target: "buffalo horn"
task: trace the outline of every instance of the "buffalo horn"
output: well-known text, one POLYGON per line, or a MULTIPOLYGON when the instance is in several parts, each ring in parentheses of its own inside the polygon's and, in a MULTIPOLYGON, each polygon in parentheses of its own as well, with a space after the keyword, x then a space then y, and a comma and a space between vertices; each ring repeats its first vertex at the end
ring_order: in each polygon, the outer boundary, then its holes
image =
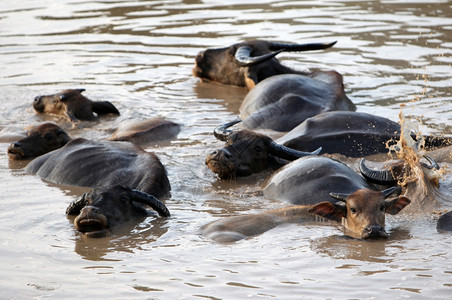
POLYGON ((136 190, 131 189, 130 194, 132 202, 133 201, 139 202, 149 206, 157 212, 160 216, 165 217, 169 217, 170 213, 165 204, 153 196, 143 192, 136 190))
POLYGON ((338 41, 333 41, 335 42, 327 43, 316 43, 298 44, 276 43, 270 42, 269 44, 269 48, 274 51, 279 50, 288 51, 286 52, 295 51, 302 51, 319 50, 326 49, 333 46, 338 41))
POLYGON ((335 199, 341 201, 345 202, 347 198, 349 195, 350 194, 338 193, 330 193, 330 196, 335 199))
POLYGON ((422 163, 422 166, 428 169, 434 169, 439 170, 440 168, 438 164, 432 157, 425 155, 424 154, 424 158, 431 164, 429 165, 422 163))
POLYGON ((316 155, 320 153, 322 149, 322 147, 320 147, 314 151, 312 152, 305 152, 296 150, 277 143, 273 141, 272 141, 269 146, 269 153, 275 156, 288 160, 293 160, 297 159, 301 157, 312 155, 316 155))
MULTIPOLYGON (((341 201, 345 202, 347 198, 350 194, 338 193, 330 193, 330 196, 335 199, 341 201)), ((397 190, 397 187, 391 187, 380 192, 384 193, 383 194, 385 198, 386 198, 392 194, 393 192, 397 190)))
POLYGON ((390 170, 384 170, 378 171, 370 169, 365 165, 365 159, 363 158, 360 162, 359 169, 363 177, 370 182, 382 185, 392 185, 397 183, 397 179, 395 178, 390 170))
POLYGON ((396 192, 397 187, 390 187, 390 188, 383 190, 382 193, 383 193, 385 198, 389 197, 392 193, 394 193, 395 190, 396 192))
POLYGON ((240 65, 238 66, 245 67, 255 65, 268 60, 272 58, 281 52, 285 49, 281 49, 277 51, 259 56, 252 57, 251 54, 253 50, 253 48, 249 46, 242 46, 237 49, 237 50, 235 54, 235 61, 240 65))
POLYGON ((88 200, 86 199, 87 195, 87 193, 84 193, 82 197, 79 199, 72 201, 66 210, 66 214, 69 215, 78 215, 82 209, 84 207, 88 205, 88 200))
POLYGON ((223 141, 227 141, 227 137, 234 131, 227 129, 230 127, 242 121, 240 120, 236 120, 219 126, 214 129, 214 135, 218 140, 223 141))

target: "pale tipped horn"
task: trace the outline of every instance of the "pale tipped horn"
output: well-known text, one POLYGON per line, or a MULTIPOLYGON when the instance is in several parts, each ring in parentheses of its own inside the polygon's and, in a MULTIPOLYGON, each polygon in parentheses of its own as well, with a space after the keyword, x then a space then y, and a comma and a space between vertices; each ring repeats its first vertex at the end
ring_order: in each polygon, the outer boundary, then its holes
POLYGON ((337 193, 330 193, 330 196, 335 199, 343 202, 346 202, 347 197, 351 194, 337 193))
POLYGON ((223 141, 227 141, 228 136, 233 133, 233 130, 227 129, 230 127, 242 121, 240 120, 234 120, 236 121, 229 122, 225 124, 219 126, 214 129, 214 135, 218 140, 223 141))
POLYGON ((251 54, 253 50, 253 48, 249 46, 242 46, 237 49, 237 50, 235 54, 235 60, 239 66, 244 67, 255 65, 268 60, 274 57, 281 52, 285 49, 281 49, 277 51, 259 56, 254 56, 256 57, 251 56, 251 54))

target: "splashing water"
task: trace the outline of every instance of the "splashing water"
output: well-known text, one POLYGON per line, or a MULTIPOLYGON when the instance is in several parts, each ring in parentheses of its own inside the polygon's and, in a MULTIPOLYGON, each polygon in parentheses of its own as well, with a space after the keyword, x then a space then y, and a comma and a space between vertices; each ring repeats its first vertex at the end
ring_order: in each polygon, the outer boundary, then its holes
POLYGON ((425 147, 425 141, 420 131, 420 121, 412 119, 406 119, 403 113, 403 104, 399 116, 399 122, 401 129, 400 139, 395 144, 388 146, 390 151, 396 153, 397 157, 404 162, 404 171, 398 180, 400 185, 406 189, 405 195, 412 200, 411 211, 423 211, 435 208, 438 204, 437 199, 442 197, 434 186, 438 185, 440 178, 444 179, 445 169, 427 168, 421 164, 420 160, 425 154, 424 145, 425 147))

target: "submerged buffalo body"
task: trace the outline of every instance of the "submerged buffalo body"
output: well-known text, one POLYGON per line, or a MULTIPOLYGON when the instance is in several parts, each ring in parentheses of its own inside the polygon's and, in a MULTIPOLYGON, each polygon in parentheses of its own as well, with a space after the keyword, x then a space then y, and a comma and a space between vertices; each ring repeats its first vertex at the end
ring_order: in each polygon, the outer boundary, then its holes
POLYGON ((281 74, 298 74, 308 76, 318 73, 305 72, 294 70, 283 65, 274 57, 281 52, 317 50, 325 49, 333 46, 336 42, 330 43, 293 44, 283 43, 277 43, 260 40, 252 40, 239 43, 224 48, 208 49, 199 53, 195 60, 195 66, 192 73, 203 80, 207 80, 224 84, 240 86, 245 86, 251 89, 258 83, 269 77, 281 74))
POLYGON ((181 126, 178 124, 171 121, 159 118, 153 118, 151 119, 134 121, 121 124, 117 130, 112 135, 108 140, 117 141, 129 141, 140 146, 144 145, 144 146, 152 143, 156 143, 174 138, 180 131, 181 126))
POLYGON ((114 114, 119 115, 120 113, 113 104, 107 101, 92 101, 81 94, 86 89, 70 89, 51 95, 44 95, 35 97, 33 104, 35 111, 39 113, 43 113, 61 115, 67 117, 70 121, 75 122, 82 120, 92 121, 97 118, 95 114, 100 115, 114 114))
POLYGON ((252 90, 248 94, 245 98, 240 108, 241 117, 244 127, 250 129, 269 129, 277 131, 289 131, 307 119, 323 112, 332 111, 353 111, 357 108, 348 98, 345 94, 341 75, 335 72, 324 72, 321 76, 312 78, 298 75, 284 75, 274 76, 261 82, 252 90))
POLYGON ((26 169, 28 173, 36 174, 46 180, 54 183, 90 187, 110 186, 118 184, 145 192, 158 198, 169 196, 170 187, 165 168, 155 154, 147 152, 135 145, 128 142, 94 141, 79 138, 73 140, 59 149, 36 158, 27 165, 26 169))
POLYGON ((161 217, 169 217, 170 213, 167 208, 161 201, 150 195, 121 185, 107 186, 94 189, 88 193, 86 193, 79 199, 72 202, 67 209, 66 214, 76 216, 74 220, 74 224, 77 230, 87 237, 92 237, 96 238, 103 237, 110 235, 112 230, 127 222, 129 222, 141 217, 152 215, 151 211, 146 208, 149 207, 156 211, 161 217))
POLYGON ((325 157, 319 156, 311 156, 309 157, 303 157, 288 164, 276 171, 266 182, 263 188, 264 197, 277 200, 286 201, 295 204, 312 205, 330 199, 330 193, 341 193, 350 194, 360 189, 368 189, 375 190, 374 186, 347 165, 339 161, 325 157))
MULTIPOLYGON (((365 113, 341 111, 332 111, 323 113, 309 118, 276 141, 277 142, 291 148, 302 151, 311 151, 321 146, 322 148, 322 153, 328 153, 332 154, 336 153, 351 157, 361 157, 381 153, 388 153, 388 146, 396 143, 400 138, 401 128, 399 124, 390 120, 389 119, 365 113)), ((442 137, 424 136, 425 144, 425 149, 429 150, 433 148, 446 146, 452 144, 452 138, 442 137)))
POLYGON ((340 222, 344 225, 344 230, 345 234, 355 238, 365 239, 386 238, 388 237, 385 227, 385 213, 396 214, 411 202, 404 195, 385 200, 396 188, 391 188, 380 192, 367 189, 360 189, 349 195, 335 194, 330 195, 341 201, 336 203, 332 203, 328 201, 321 202, 313 205, 299 205, 267 211, 259 214, 231 217, 219 220, 203 226, 202 233, 206 236, 219 242, 233 242, 248 237, 260 234, 281 224, 288 223, 296 223, 311 222, 317 220, 316 216, 320 216, 329 220, 340 222))
POLYGON ((26 159, 31 159, 62 147, 70 141, 71 139, 65 131, 57 125, 52 123, 45 123, 34 127, 28 131, 27 137, 13 143, 9 146, 7 152, 10 158, 15 160, 26 159))

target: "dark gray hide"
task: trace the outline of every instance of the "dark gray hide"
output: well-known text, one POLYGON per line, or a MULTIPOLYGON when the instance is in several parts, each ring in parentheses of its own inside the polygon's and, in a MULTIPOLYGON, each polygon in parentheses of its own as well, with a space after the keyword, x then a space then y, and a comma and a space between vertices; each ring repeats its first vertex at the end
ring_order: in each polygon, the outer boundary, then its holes
MULTIPOLYGON (((311 151, 321 146, 322 148, 322 153, 336 153, 351 157, 361 157, 381 153, 388 153, 387 142, 390 145, 394 144, 399 140, 401 128, 399 124, 388 119, 374 115, 364 113, 344 111, 334 111, 323 113, 307 119, 302 123, 280 138, 275 142, 291 148, 302 151, 311 151)), ((445 146, 451 144, 451 138, 441 137, 424 136, 426 149, 445 146)))
POLYGON ((452 211, 450 211, 440 216, 437 223, 437 228, 438 232, 452 232, 452 211))
POLYGON ((263 191, 265 197, 271 199, 286 201, 294 204, 307 205, 311 205, 326 201, 334 202, 333 198, 331 198, 330 193, 337 193, 350 194, 360 189, 366 188, 374 190, 373 185, 369 183, 362 177, 348 166, 341 162, 325 157, 312 156, 300 158, 286 165, 274 173, 267 181, 264 186, 263 191))
POLYGON ((315 116, 308 119, 277 140, 277 142, 291 148, 306 151, 311 148, 316 149, 316 145, 321 145, 324 153, 337 153, 351 157, 359 157, 366 156, 378 153, 387 153, 388 149, 385 143, 393 139, 394 143, 399 139, 400 131, 400 125, 397 123, 385 118, 365 113, 338 111, 326 112, 315 116))
POLYGON ((323 112, 339 110, 352 111, 356 109, 355 105, 348 99, 344 92, 342 80, 342 76, 336 72, 321 72, 318 78, 299 75, 279 75, 268 78, 258 84, 248 93, 243 102, 240 109, 244 127, 250 129, 270 129, 278 131, 289 131, 301 123, 306 119, 323 112))
POLYGON ((26 168, 27 173, 35 174, 48 181, 59 184, 82 186, 91 188, 118 184, 150 194, 158 198, 169 196, 170 186, 165 169, 155 154, 147 152, 135 145, 128 142, 92 141, 80 138, 72 141, 59 149, 41 156, 30 162, 26 168))

